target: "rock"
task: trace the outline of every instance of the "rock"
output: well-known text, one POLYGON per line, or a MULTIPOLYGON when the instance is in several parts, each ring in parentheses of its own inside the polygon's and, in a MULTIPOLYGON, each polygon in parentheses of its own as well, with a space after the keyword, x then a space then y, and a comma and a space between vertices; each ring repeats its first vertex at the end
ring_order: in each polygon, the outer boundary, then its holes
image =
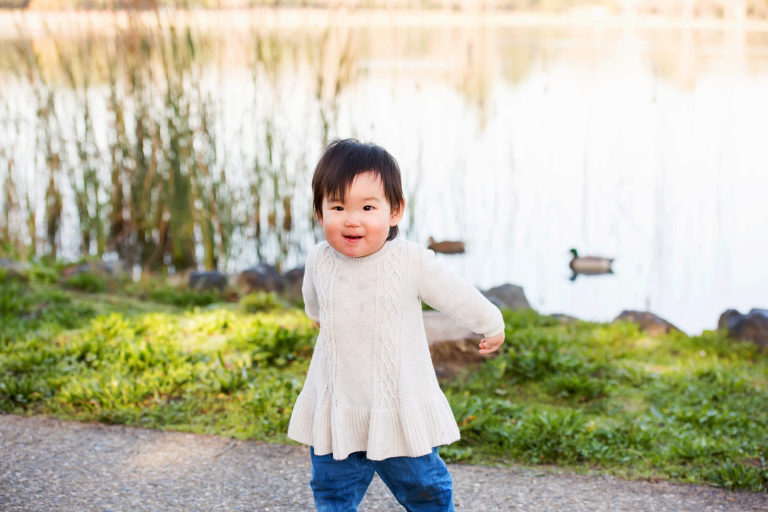
POLYGON ((203 291, 213 289, 217 289, 222 292, 227 286, 227 275, 217 271, 193 271, 189 273, 188 283, 188 287, 194 289, 203 291))
POLYGON ((511 284, 504 284, 490 289, 483 292, 484 295, 499 308, 514 309, 530 309, 530 305, 525 296, 523 288, 519 286, 511 284))
POLYGON ((71 265, 62 270, 61 275, 65 279, 84 273, 91 273, 104 278, 109 277, 119 277, 125 275, 125 268, 121 261, 104 262, 102 261, 89 261, 75 265, 71 265))
POLYGON ((65 279, 67 279, 80 274, 88 272, 100 275, 104 274, 103 270, 91 265, 91 262, 73 265, 63 268, 61 272, 61 276, 65 279))
POLYGON ((283 280, 275 268, 268 264, 260 263, 254 267, 247 269, 240 273, 237 280, 237 286, 242 289, 245 294, 251 293, 255 291, 261 291, 282 293, 284 286, 283 280))
POLYGON ((729 337, 737 339, 750 341, 764 349, 768 349, 768 309, 763 309, 753 308, 748 314, 744 315, 740 314, 737 310, 729 309, 722 313, 718 321, 718 328, 727 330, 729 337))
POLYGON ((424 311, 423 315, 425 329, 434 368, 438 378, 451 378, 465 368, 482 362, 497 355, 497 353, 487 354, 480 354, 478 345, 482 337, 459 325, 442 313, 435 311, 424 311))
POLYGON ((302 286, 305 267, 301 266, 289 270, 283 274, 284 292, 287 297, 293 300, 302 298, 302 286))
POLYGON ((658 336, 666 334, 672 331, 682 331, 669 322, 652 313, 641 311, 623 310, 613 321, 626 321, 633 322, 639 325, 640 330, 651 336, 658 336))
POLYGON ((4 258, 0 258, 0 267, 4 272, 6 278, 22 281, 27 281, 27 272, 29 265, 24 263, 4 258))
POLYGON ((561 313, 555 313, 548 315, 551 318, 556 320, 565 325, 569 325, 580 321, 579 319, 570 315, 565 314, 561 313))
POLYGON ((120 277, 126 275, 127 273, 125 264, 119 260, 104 262, 102 263, 108 274, 114 277, 120 277))
POLYGON ((23 273, 28 269, 28 264, 13 260, 5 258, 0 258, 0 268, 4 269, 8 271, 14 271, 18 273, 23 273))

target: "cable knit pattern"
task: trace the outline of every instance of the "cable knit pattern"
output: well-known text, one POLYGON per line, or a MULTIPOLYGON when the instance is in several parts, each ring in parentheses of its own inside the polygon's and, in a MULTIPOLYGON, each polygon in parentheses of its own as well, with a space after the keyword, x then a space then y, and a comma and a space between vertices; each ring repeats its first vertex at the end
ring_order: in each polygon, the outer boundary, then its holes
MULTIPOLYGON (((334 303, 332 299, 334 279, 338 265, 337 259, 333 258, 329 251, 324 251, 319 253, 313 264, 312 275, 314 276, 317 283, 316 287, 318 302, 320 306, 319 313, 319 321, 320 325, 328 325, 332 329, 334 325, 332 321, 334 311, 333 307, 334 303)), ((329 337, 323 337, 323 355, 324 367, 328 373, 328 379, 331 383, 335 381, 336 366, 335 344, 326 342, 326 340, 335 338, 331 330, 329 337)))
POLYGON ((433 253, 413 243, 398 239, 386 243, 377 253, 361 258, 349 258, 337 252, 326 242, 318 244, 309 251, 302 290, 308 316, 320 323, 320 330, 305 384, 294 406, 287 435, 296 441, 313 446, 318 455, 333 454, 334 459, 345 459, 351 452, 366 451, 369 459, 378 460, 398 456, 421 456, 431 452, 434 446, 449 444, 459 439, 459 431, 447 400, 439 387, 432 365, 423 324, 421 299, 476 332, 489 337, 502 332, 504 327, 500 312, 474 288, 438 262, 433 253))
POLYGON ((399 408, 398 389, 401 348, 398 337, 402 320, 399 305, 402 301, 401 295, 404 289, 406 275, 404 270, 406 264, 404 251, 391 251, 389 261, 378 262, 377 273, 383 277, 376 280, 377 290, 376 296, 381 300, 376 316, 376 334, 381 337, 376 344, 376 371, 375 382, 377 387, 376 394, 376 407, 386 409, 395 409, 399 408))

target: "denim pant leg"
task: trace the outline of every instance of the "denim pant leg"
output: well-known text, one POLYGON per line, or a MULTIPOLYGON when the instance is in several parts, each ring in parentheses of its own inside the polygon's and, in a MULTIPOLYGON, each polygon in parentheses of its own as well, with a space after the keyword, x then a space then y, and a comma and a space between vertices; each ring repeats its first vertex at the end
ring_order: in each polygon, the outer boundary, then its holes
POLYGON ((315 504, 317 512, 357 512, 359 504, 362 500, 372 480, 374 473, 373 465, 366 457, 364 452, 358 452, 351 454, 344 460, 334 460, 332 454, 318 456, 314 454, 314 450, 310 446, 310 455, 312 466, 312 474, 310 485, 313 491, 315 504))
POLYGON ((408 512, 454 512, 452 479, 444 462, 439 455, 437 446, 430 454, 420 457, 395 457, 373 462, 376 471, 395 496, 399 503, 405 507, 408 512))

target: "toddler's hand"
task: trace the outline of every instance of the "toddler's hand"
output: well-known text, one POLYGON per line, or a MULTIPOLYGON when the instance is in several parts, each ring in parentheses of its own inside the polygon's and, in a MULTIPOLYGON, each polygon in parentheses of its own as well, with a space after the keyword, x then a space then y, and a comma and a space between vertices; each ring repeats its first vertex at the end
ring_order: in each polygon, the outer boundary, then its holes
POLYGON ((505 338, 505 337, 503 332, 498 335, 481 340, 481 342, 479 345, 481 354, 486 354, 494 352, 498 350, 503 343, 505 338))

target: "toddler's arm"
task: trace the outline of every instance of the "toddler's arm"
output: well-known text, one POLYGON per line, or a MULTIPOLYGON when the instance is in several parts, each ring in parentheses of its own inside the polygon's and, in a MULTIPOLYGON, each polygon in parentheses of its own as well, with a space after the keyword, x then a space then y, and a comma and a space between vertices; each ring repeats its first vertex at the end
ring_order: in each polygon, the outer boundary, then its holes
POLYGON ((314 259, 315 251, 311 248, 307 257, 302 285, 302 294, 305 305, 305 312, 319 327, 319 304, 313 278, 314 259))
POLYGON ((500 311, 474 287, 454 272, 438 262, 432 251, 424 251, 420 287, 420 297, 429 305, 447 315, 457 322, 484 336, 480 346, 480 353, 489 353, 498 350, 504 340, 504 322, 500 311))

